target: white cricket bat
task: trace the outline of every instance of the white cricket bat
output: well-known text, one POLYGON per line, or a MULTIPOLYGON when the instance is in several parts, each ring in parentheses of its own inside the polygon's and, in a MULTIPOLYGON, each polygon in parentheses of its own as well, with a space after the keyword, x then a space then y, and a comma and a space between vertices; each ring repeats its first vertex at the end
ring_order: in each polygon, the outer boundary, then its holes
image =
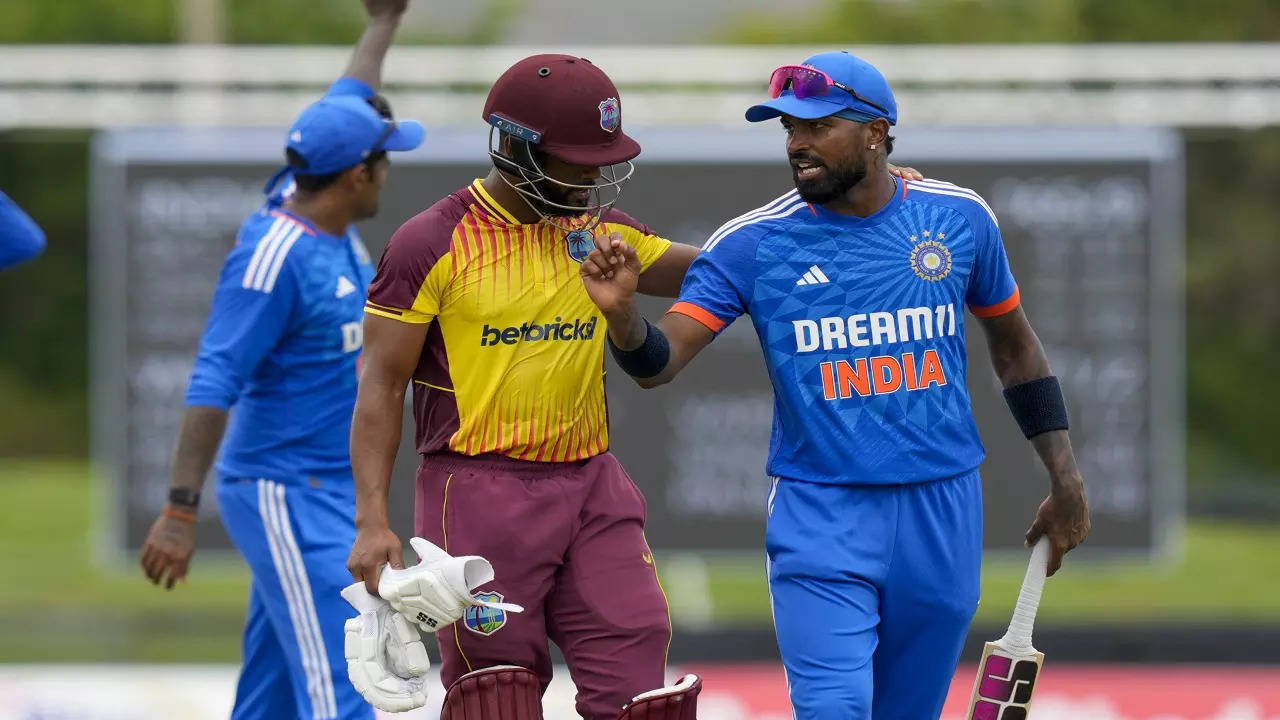
POLYGON ((1033 626, 1045 581, 1050 548, 1048 538, 1042 537, 1032 549, 1031 557, 1008 630, 1000 639, 985 644, 966 719, 971 720, 1026 720, 1029 716, 1030 703, 1044 656, 1031 645, 1033 626))

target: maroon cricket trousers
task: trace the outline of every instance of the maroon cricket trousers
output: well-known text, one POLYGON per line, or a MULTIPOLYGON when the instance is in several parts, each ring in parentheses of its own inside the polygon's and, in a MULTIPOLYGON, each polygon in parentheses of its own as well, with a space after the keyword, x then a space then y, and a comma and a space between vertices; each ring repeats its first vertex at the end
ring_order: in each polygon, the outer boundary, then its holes
POLYGON ((577 712, 588 720, 614 720, 621 707, 638 693, 662 687, 671 632, 668 609, 644 534, 645 500, 612 453, 607 453, 582 461, 566 463, 529 462, 493 455, 471 457, 452 454, 425 455, 417 473, 416 532, 454 555, 480 555, 492 562, 496 579, 476 590, 525 607, 521 614, 472 607, 461 621, 437 633, 442 656, 442 680, 446 688, 468 671, 507 663, 528 668, 539 674, 544 692, 552 676, 548 639, 562 651, 577 689, 577 712))

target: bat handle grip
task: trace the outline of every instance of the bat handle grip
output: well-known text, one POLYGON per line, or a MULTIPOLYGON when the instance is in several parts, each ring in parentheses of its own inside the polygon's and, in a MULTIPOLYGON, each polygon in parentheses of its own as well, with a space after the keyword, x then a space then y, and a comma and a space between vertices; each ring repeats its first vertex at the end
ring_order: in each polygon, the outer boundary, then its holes
POLYGON ((1031 556, 1009 627, 1004 639, 1008 649, 1030 651, 1032 647, 1032 632, 1046 577, 1050 546, 1048 538, 1042 536, 1032 550, 1031 556))

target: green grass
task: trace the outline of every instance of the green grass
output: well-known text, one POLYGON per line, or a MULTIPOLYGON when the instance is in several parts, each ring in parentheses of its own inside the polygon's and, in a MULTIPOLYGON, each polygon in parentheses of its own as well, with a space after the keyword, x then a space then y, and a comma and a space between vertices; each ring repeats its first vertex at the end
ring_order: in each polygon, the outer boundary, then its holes
MULTIPOLYGON (((1215 624, 1224 621, 1280 621, 1280 552, 1280 528, 1218 521, 1194 521, 1188 525, 1184 556, 1179 560, 1153 565, 1135 561, 1110 563, 1069 561, 1048 583, 1039 612, 1040 620, 1067 623, 1114 621, 1200 620, 1215 624)), ((709 571, 715 618, 746 623, 769 618, 768 594, 764 587, 762 561, 722 562, 709 571)), ((978 610, 977 623, 1003 624, 1008 622, 1026 566, 1007 564, 987 564, 982 573, 982 603, 978 610)))
MULTIPOLYGON (((1184 557, 1160 565, 1134 561, 1110 563, 1068 561, 1047 585, 1038 617, 1042 621, 1070 623, 1081 622, 1201 621, 1215 623, 1234 621, 1280 622, 1280 534, 1280 527, 1216 521, 1192 521, 1187 528, 1184 557)), ((760 560, 745 561, 722 562, 709 570, 715 618, 730 622, 753 622, 770 617, 760 560)), ((982 600, 975 622, 1001 624, 1008 622, 1025 569, 1024 563, 987 563, 982 576, 982 600)))
POLYGON ((198 548, 189 581, 168 592, 148 584, 137 565, 108 569, 95 566, 91 549, 91 487, 85 462, 0 461, 0 566, 6 569, 7 581, 0 586, 0 661, 75 660, 224 660, 238 657, 240 632, 248 590, 248 570, 225 563, 202 563, 198 548))
MULTIPOLYGON (((86 464, 80 462, 0 461, 0 566, 8 572, 0 588, 0 661, 236 661, 249 579, 243 565, 211 562, 197 554, 189 580, 170 593, 149 585, 135 566, 105 568, 95 565, 91 551, 92 489, 86 464)), ((1200 521, 1188 526, 1184 558, 1161 565, 1069 563, 1049 584, 1039 616, 1043 621, 1073 623, 1164 621, 1237 621, 1280 622, 1280 527, 1200 521)), ((768 622, 769 609, 760 560, 719 556, 708 566, 705 583, 710 589, 710 606, 703 613, 718 622, 755 625, 768 622)), ((1006 624, 1024 568, 1020 564, 988 565, 983 574, 983 600, 977 620, 989 624, 1006 624)), ((689 576, 674 569, 666 578, 677 623, 691 587, 676 586, 689 576)))
MULTIPOLYGON (((1129 623, 1145 621, 1192 620, 1210 623, 1239 622, 1280 622, 1280 555, 1274 551, 1280 544, 1280 528, 1258 524, 1198 521, 1188 524, 1184 557, 1162 566, 1136 563, 1105 564, 1069 563, 1048 583, 1039 615, 1043 620, 1069 622, 1112 620, 1129 623)), ((1007 623, 1025 568, 994 568, 984 573, 982 620, 1007 623)))

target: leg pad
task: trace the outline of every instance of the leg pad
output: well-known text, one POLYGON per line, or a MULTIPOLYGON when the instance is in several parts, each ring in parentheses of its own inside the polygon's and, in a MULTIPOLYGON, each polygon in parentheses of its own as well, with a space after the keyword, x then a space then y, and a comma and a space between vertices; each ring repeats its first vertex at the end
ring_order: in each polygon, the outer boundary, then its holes
POLYGON ((696 720, 697 697, 702 688, 702 680, 697 676, 689 673, 674 685, 647 692, 637 696, 619 713, 618 720, 696 720))
POLYGON ((441 720, 542 720, 541 693, 539 678, 535 673, 522 667, 508 665, 486 668, 465 674, 449 687, 444 699, 441 720))

